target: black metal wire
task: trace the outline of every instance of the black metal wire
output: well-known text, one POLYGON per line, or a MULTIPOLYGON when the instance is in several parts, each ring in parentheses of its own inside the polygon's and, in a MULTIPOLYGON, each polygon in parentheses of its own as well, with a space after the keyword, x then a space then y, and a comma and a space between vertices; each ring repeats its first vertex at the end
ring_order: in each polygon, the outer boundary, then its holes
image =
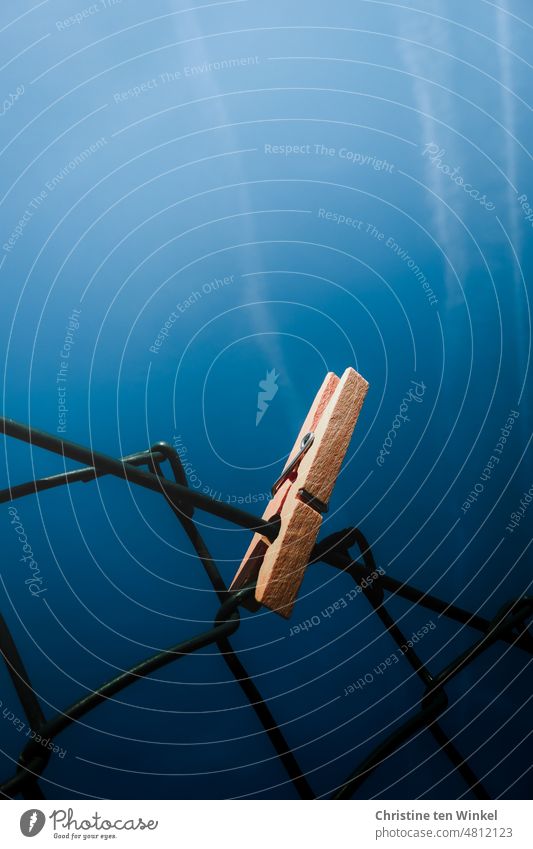
POLYGON ((324 561, 345 571, 358 583, 386 628, 401 649, 402 653, 427 687, 421 712, 406 721, 369 755, 347 781, 342 785, 333 798, 339 799, 348 798, 355 793, 362 783, 379 764, 425 725, 438 744, 467 783, 478 799, 491 799, 489 793, 437 721, 437 717, 445 708, 448 702, 443 690, 445 684, 500 638, 533 654, 532 643, 525 638, 531 635, 525 630, 525 622, 533 613, 533 599, 525 597, 506 604, 492 621, 483 619, 395 580, 389 581, 385 575, 378 577, 377 582, 396 594, 416 597, 417 603, 432 609, 438 607, 442 616, 451 611, 450 618, 472 625, 472 619, 476 620, 475 627, 484 631, 484 636, 436 676, 431 675, 414 650, 408 646, 399 627, 383 606, 383 593, 375 591, 375 581, 363 584, 363 580, 376 573, 376 565, 368 542, 360 530, 355 528, 339 532, 323 541, 315 550, 312 562, 324 561), (352 560, 348 552, 341 549, 345 545, 351 546, 356 543, 360 546, 364 565, 352 560))
MULTIPOLYGON (((272 542, 279 532, 279 517, 266 521, 225 503, 208 497, 202 493, 191 490, 186 486, 140 470, 121 459, 117 459, 70 441, 64 440, 8 418, 0 417, 0 432, 30 444, 93 467, 101 474, 109 474, 132 482, 156 492, 163 492, 171 498, 177 509, 182 509, 181 504, 192 505, 249 530, 259 532, 272 542)), ((12 489, 9 488, 0 492, 0 503, 13 500, 12 489)))
MULTIPOLYGON (((212 628, 194 637, 177 644, 168 649, 158 652, 107 682, 96 690, 90 693, 62 713, 38 726, 38 732, 41 739, 51 740, 77 720, 106 700, 111 698, 128 686, 162 668, 166 665, 225 637, 237 630, 240 618, 237 609, 243 598, 253 593, 253 586, 238 591, 230 596, 219 609, 212 628)), ((35 740, 31 740, 24 749, 19 760, 20 767, 17 775, 0 788, 5 797, 14 792, 20 792, 29 774, 34 777, 40 774, 48 762, 51 752, 35 740)))
MULTIPOLYGON (((240 625, 238 606, 251 600, 255 587, 249 586, 235 592, 229 591, 193 519, 195 506, 250 530, 258 530, 272 541, 279 531, 279 518, 268 522, 188 489, 186 476, 177 453, 168 443, 157 443, 149 450, 126 456, 118 460, 5 418, 0 418, 0 432, 77 461, 89 463, 85 468, 27 482, 0 492, 0 503, 63 485, 89 481, 106 474, 114 475, 161 493, 180 522, 202 564, 221 603, 212 628, 142 661, 109 681, 50 720, 45 719, 28 675, 6 623, 0 615, 0 649, 30 726, 43 741, 52 739, 87 713, 131 684, 166 665, 210 644, 216 644, 268 736, 276 753, 301 799, 312 799, 316 796, 260 692, 232 647, 229 638, 240 625), (166 460, 171 465, 174 481, 167 479, 160 468, 166 460), (136 467, 145 465, 152 471, 144 473, 136 467)), ((500 639, 533 654, 533 639, 527 628, 527 621, 533 613, 533 599, 525 597, 507 603, 491 621, 444 601, 384 574, 363 583, 364 579, 376 573, 376 565, 369 543, 358 528, 351 528, 331 535, 315 546, 309 563, 322 562, 346 572, 361 588, 364 595, 426 688, 420 710, 387 736, 340 786, 332 798, 349 799, 374 770, 416 733, 426 727, 477 798, 490 798, 482 783, 436 721, 449 703, 443 687, 491 645, 500 639), (482 632, 483 636, 437 675, 432 675, 412 648, 407 646, 403 633, 384 605, 386 590, 482 632), (363 562, 352 559, 349 549, 355 544, 359 546, 363 562)), ((38 781, 51 756, 51 750, 32 740, 21 753, 16 774, 0 786, 0 799, 21 795, 27 798, 44 798, 38 781)))
POLYGON ((38 700, 31 685, 30 679, 8 627, 0 612, 0 651, 6 665, 15 689, 31 728, 35 730, 44 720, 44 715, 38 700))
MULTIPOLYGON (((398 625, 383 604, 383 593, 376 593, 373 588, 373 582, 365 583, 363 591, 385 628, 401 649, 402 654, 426 686, 431 687, 434 682, 433 677, 406 639, 398 625)), ((437 721, 433 721, 428 728, 435 740, 473 791, 476 797, 480 799, 489 799, 490 796, 482 783, 475 775, 473 771, 437 721)), ((367 579, 377 568, 370 548, 365 538, 358 529, 354 529, 353 540, 358 542, 365 564, 367 579)), ((344 563, 348 570, 352 565, 348 558, 344 563)), ((369 767, 361 773, 367 777, 369 767)))
MULTIPOLYGON (((291 750, 262 695, 233 649, 227 636, 219 639, 217 643, 226 664, 240 686, 262 725, 270 741, 296 790, 302 799, 313 799, 314 794, 307 780, 303 774, 291 750)), ((167 501, 184 528, 215 590, 222 602, 228 593, 228 589, 202 537, 191 518, 185 517, 174 506, 171 500, 167 497, 167 501)), ((181 461, 172 447, 166 443, 159 443, 151 448, 162 451, 170 463, 175 478, 179 478, 182 473, 181 461)), ((162 475, 159 461, 153 460, 153 467, 156 474, 162 475)))

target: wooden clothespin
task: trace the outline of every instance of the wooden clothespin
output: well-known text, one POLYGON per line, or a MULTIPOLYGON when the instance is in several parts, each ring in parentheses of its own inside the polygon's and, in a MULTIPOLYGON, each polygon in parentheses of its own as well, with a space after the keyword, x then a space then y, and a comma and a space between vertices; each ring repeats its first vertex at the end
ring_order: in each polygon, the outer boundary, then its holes
POLYGON ((347 368, 341 378, 333 373, 327 374, 302 426, 281 476, 272 488, 272 498, 263 515, 264 520, 279 514, 281 521, 280 532, 272 544, 261 534, 255 534, 233 581, 230 590, 236 590, 253 580, 257 581, 255 600, 285 617, 289 617, 320 527, 323 512, 327 511, 329 499, 338 475, 368 388, 368 383, 352 368, 347 368))

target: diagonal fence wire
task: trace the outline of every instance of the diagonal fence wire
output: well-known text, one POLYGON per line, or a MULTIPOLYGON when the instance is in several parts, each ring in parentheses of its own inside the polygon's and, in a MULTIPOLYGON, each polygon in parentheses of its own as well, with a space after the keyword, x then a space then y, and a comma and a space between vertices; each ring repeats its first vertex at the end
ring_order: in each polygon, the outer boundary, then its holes
MULTIPOLYGON (((0 798, 44 798, 39 780, 53 753, 40 742, 52 739, 89 712, 127 687, 170 663, 212 644, 217 645, 225 662, 248 700, 296 791, 301 799, 315 799, 316 795, 263 697, 229 641, 240 625, 239 605, 252 598, 255 586, 251 585, 230 593, 193 519, 195 509, 204 510, 243 527, 259 532, 272 541, 279 531, 279 517, 267 522, 248 513, 190 490, 177 451, 167 443, 159 442, 146 451, 116 459, 6 418, 0 418, 0 432, 70 459, 89 464, 84 468, 38 479, 0 491, 0 504, 59 486, 90 481, 109 473, 162 494, 186 533, 221 603, 212 628, 153 655, 120 674, 49 720, 45 718, 21 657, 6 623, 0 612, 0 649, 34 737, 21 752, 15 774, 0 786, 0 798), (161 468, 165 460, 169 463, 174 480, 166 478, 161 468)), ((533 613, 533 598, 524 597, 508 602, 491 621, 385 575, 369 581, 369 576, 377 574, 373 554, 367 540, 359 529, 351 528, 331 535, 316 545, 309 563, 322 562, 341 570, 353 579, 426 688, 419 711, 409 718, 377 745, 339 786, 331 798, 350 799, 380 765, 418 732, 427 729, 476 797, 482 799, 491 798, 483 784, 439 724, 438 719, 448 706, 445 685, 497 641, 504 641, 533 655, 533 638, 526 626, 533 613), (412 647, 408 646, 402 631, 385 606, 385 592, 392 593, 482 632, 480 639, 435 675, 428 670, 412 647), (363 562, 356 561, 349 552, 356 544, 363 562)))

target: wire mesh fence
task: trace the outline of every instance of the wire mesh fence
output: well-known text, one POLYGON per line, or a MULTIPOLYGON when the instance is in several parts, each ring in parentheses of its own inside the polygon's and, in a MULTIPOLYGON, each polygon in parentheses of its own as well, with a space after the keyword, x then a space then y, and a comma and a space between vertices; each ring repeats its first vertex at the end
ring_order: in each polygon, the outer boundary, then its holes
MULTIPOLYGON (((0 433, 85 464, 83 468, 22 483, 0 491, 0 504, 53 488, 96 479, 110 474, 160 493, 170 507, 190 541, 221 603, 212 627, 147 658, 107 682, 47 721, 21 656, 4 618, 0 615, 0 650, 33 736, 20 753, 16 772, 0 786, 0 798, 44 798, 42 775, 53 754, 48 743, 103 702, 156 671, 210 645, 215 645, 254 711, 295 790, 302 799, 318 798, 264 698, 229 641, 240 625, 239 607, 253 598, 254 583, 230 593, 193 517, 197 508, 275 540, 279 529, 279 518, 268 521, 189 489, 179 456, 173 447, 161 441, 147 450, 116 459, 8 419, 0 417, 0 433), (167 462, 173 477, 166 477, 162 467, 167 462)), ((427 730, 477 799, 491 798, 485 786, 438 721, 449 704, 445 686, 490 647, 501 642, 533 655, 533 637, 527 627, 533 611, 533 598, 524 596, 505 603, 494 618, 487 619, 378 571, 368 540, 358 528, 349 528, 330 535, 316 545, 308 565, 321 562, 348 574, 401 651, 404 660, 424 684, 424 695, 417 710, 388 735, 342 780, 331 798, 344 800, 357 794, 368 777, 394 752, 421 731, 427 730), (480 638, 436 673, 427 668, 387 607, 387 594, 397 596, 480 632, 480 638), (360 553, 355 556, 350 552, 356 545, 360 553)))

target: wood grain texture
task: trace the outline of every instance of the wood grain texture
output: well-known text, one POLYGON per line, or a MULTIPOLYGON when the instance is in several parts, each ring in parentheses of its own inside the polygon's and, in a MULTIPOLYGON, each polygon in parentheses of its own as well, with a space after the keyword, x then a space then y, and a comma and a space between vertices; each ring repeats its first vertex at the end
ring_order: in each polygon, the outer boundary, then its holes
MULTIPOLYGON (((259 572, 263 562, 264 556, 270 545, 269 541, 257 532, 253 537, 230 587, 230 590, 237 590, 249 583, 258 579, 259 572)), ((291 481, 285 481, 278 490, 274 497, 270 500, 263 514, 263 518, 267 520, 280 513, 291 487, 291 481)), ((242 605, 252 610, 257 609, 257 605, 245 603, 242 605)))
POLYGON ((369 385, 354 369, 350 368, 343 373, 316 426, 313 446, 303 457, 299 467, 297 482, 299 486, 327 505, 339 473, 369 385))
POLYGON ((315 430, 316 426, 328 403, 330 401, 339 382, 339 377, 330 371, 326 376, 320 388, 317 393, 297 436, 284 468, 288 467, 298 452, 303 438, 309 432, 315 430))
POLYGON ((231 586, 233 591, 253 580, 257 581, 255 600, 285 617, 289 617, 323 518, 313 505, 303 502, 298 493, 303 489, 310 496, 327 505, 345 455, 369 385, 353 368, 348 368, 340 379, 333 373, 327 374, 312 404, 284 467, 289 466, 299 450, 303 436, 310 431, 315 432, 314 441, 299 463, 297 470, 283 483, 265 509, 263 518, 268 519, 279 513, 281 520, 280 534, 272 544, 258 533, 254 535, 231 586))
POLYGON ((291 614, 300 585, 322 521, 321 515, 312 508, 297 498, 291 497, 283 516, 282 526, 279 535, 266 551, 259 573, 255 596, 258 601, 286 618, 291 614))

